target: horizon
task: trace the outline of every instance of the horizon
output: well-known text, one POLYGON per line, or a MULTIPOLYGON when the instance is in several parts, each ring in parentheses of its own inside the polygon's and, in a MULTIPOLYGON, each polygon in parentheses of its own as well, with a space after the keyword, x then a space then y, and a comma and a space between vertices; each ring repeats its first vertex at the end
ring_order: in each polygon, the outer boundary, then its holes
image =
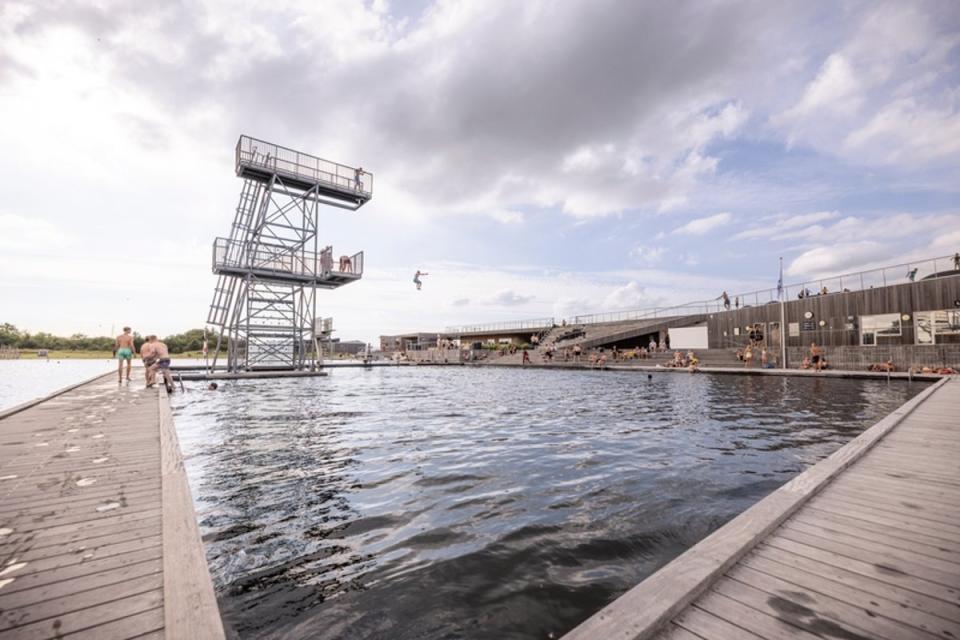
POLYGON ((367 267, 360 282, 318 295, 318 315, 334 317, 335 337, 377 344, 378 336, 472 324, 666 306, 776 286, 783 256, 784 284, 953 254, 960 249, 960 13, 951 2, 859 2, 781 7, 734 2, 715 7, 687 1, 670 6, 578 3, 552 4, 406 1, 251 4, 227 9, 212 1, 184 7, 7 3, 0 9, 0 97, 8 114, 0 128, 0 169, 8 177, 0 217, 0 285, 5 321, 32 333, 109 335, 111 326, 167 336, 203 327, 216 279, 209 268, 212 240, 228 231, 242 183, 233 173, 233 148, 244 133, 372 172, 374 199, 356 212, 324 211, 319 239, 339 253, 365 252, 367 267), (429 273, 420 292, 410 282, 417 268, 429 273))

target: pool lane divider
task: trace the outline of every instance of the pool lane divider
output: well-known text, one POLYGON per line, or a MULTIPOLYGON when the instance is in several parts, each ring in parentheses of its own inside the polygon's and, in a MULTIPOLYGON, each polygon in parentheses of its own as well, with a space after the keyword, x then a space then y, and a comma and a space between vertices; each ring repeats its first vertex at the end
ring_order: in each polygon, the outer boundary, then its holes
POLYGON ((946 376, 924 390, 825 459, 817 463, 742 513, 563 636, 562 640, 647 640, 661 631, 666 624, 695 600, 745 555, 813 497, 875 446, 925 401, 950 381, 946 376))
POLYGON ((158 395, 161 468, 163 583, 164 603, 164 631, 167 638, 190 638, 196 640, 223 640, 225 635, 197 521, 183 459, 166 390, 161 385, 158 395))

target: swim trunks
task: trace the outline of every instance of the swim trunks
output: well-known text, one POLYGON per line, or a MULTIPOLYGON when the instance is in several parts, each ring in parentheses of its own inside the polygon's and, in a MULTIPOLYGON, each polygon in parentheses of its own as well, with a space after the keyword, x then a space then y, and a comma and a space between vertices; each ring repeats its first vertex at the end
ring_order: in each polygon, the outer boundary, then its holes
POLYGON ((118 349, 116 354, 117 360, 131 360, 133 355, 131 349, 126 347, 118 349))
POLYGON ((171 361, 168 357, 164 359, 158 359, 157 362, 157 366, 162 369, 167 369, 170 367, 171 361))
POLYGON ((156 357, 150 356, 143 358, 143 363, 145 367, 149 367, 156 363, 156 357))

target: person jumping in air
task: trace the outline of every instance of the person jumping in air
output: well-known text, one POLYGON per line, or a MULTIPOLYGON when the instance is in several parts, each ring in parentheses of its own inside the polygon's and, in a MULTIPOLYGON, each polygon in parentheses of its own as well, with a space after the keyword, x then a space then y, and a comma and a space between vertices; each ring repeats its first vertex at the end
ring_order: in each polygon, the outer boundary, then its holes
POLYGON ((426 276, 430 274, 417 270, 413 279, 413 281, 416 285, 417 290, 421 290, 422 285, 422 281, 420 279, 421 276, 426 276))

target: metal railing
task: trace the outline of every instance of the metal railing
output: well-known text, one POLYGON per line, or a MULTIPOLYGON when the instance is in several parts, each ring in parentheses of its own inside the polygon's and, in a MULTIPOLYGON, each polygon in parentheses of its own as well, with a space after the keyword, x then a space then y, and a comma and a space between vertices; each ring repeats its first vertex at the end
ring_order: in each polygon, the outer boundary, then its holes
POLYGON ((242 165, 262 169, 317 183, 323 183, 342 191, 359 193, 368 196, 372 195, 373 175, 365 171, 358 174, 358 169, 337 163, 261 140, 243 135, 238 141, 236 148, 236 166, 238 173, 242 165))
POLYGON ((513 321, 494 323, 471 325, 453 326, 446 328, 445 333, 452 334, 479 333, 497 331, 531 330, 549 328, 554 325, 554 317, 527 320, 513 321))
POLYGON ((251 246, 239 241, 221 237, 214 240, 212 262, 214 271, 225 269, 247 269, 259 271, 274 272, 289 275, 322 279, 332 274, 339 275, 363 275, 364 256, 362 251, 350 256, 341 256, 335 265, 331 247, 326 247, 319 253, 268 245, 255 245, 251 246))
MULTIPOLYGON (((957 275, 955 262, 956 256, 945 256, 915 262, 903 263, 880 268, 815 279, 783 286, 783 301, 810 296, 825 295, 870 289, 875 287, 909 283, 927 279, 957 275)), ((729 306, 720 298, 691 302, 678 305, 575 316, 568 324, 589 324, 647 319, 683 315, 706 314, 778 302, 781 298, 777 287, 747 292, 728 294, 729 306)))

